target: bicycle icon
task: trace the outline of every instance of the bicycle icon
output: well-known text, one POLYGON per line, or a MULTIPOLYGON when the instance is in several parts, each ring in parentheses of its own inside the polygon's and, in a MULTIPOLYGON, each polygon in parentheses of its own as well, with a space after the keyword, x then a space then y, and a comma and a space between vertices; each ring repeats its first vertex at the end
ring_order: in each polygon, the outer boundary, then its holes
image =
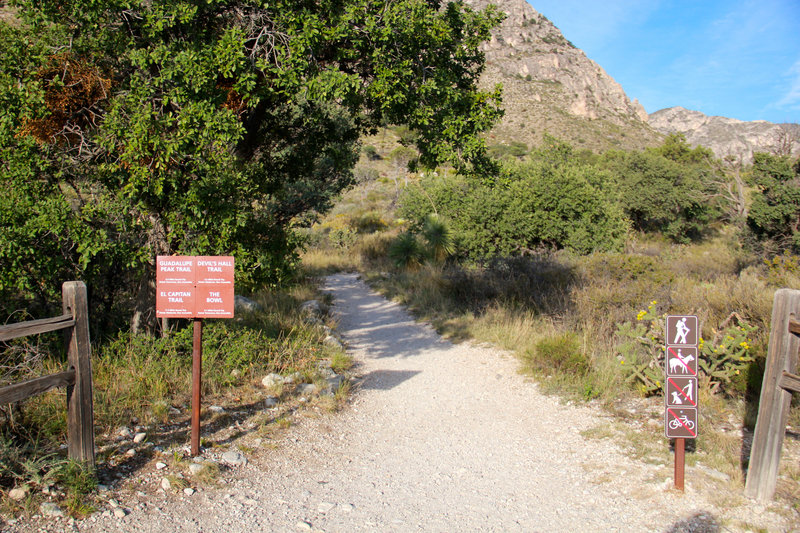
POLYGON ((695 424, 692 420, 688 419, 686 415, 681 416, 683 417, 677 418, 677 417, 670 420, 668 424, 669 428, 674 430, 679 428, 684 427, 690 431, 694 430, 695 424))

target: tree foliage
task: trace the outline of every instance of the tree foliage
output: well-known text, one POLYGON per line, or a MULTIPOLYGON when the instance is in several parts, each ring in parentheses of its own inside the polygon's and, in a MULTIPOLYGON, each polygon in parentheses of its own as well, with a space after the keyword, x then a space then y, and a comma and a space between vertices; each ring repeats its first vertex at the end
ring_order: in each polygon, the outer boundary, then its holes
POLYGON ((0 150, 3 191, 14 191, 3 199, 0 240, 0 292, 6 301, 52 299, 63 279, 78 277, 89 281, 96 304, 101 293, 109 311, 129 296, 136 297, 140 310, 152 307, 152 266, 155 254, 233 254, 237 260, 237 283, 245 287, 286 277, 297 242, 290 229, 311 212, 327 209, 333 196, 351 182, 360 135, 384 124, 405 124, 416 133, 421 165, 448 163, 467 173, 492 168, 479 133, 499 118, 499 90, 489 93, 476 89, 484 58, 478 47, 501 18, 495 11, 474 12, 459 2, 443 4, 437 0, 325 0, 320 2, 239 0, 16 0, 20 21, 0 21, 0 150))
POLYGON ((755 153, 751 177, 751 183, 756 189, 747 219, 748 228, 761 243, 760 247, 772 252, 789 251, 796 253, 800 252, 800 159, 764 153, 755 153))
POLYGON ((690 149, 681 136, 669 136, 662 146, 640 152, 610 151, 603 155, 600 165, 611 172, 614 178, 620 205, 636 230, 647 232, 658 232, 677 242, 685 243, 697 239, 703 234, 714 214, 708 202, 710 182, 707 178, 709 170, 707 150, 700 148, 690 149))
POLYGON ((570 146, 559 142, 555 147, 538 151, 539 156, 528 162, 510 165, 494 180, 477 180, 460 177, 426 176, 418 187, 409 187, 402 199, 401 213, 414 221, 414 230, 421 231, 429 213, 436 213, 449 223, 457 253, 474 259, 483 259, 501 256, 523 255, 539 248, 564 248, 583 253, 599 250, 617 250, 622 244, 628 227, 622 212, 601 185, 611 179, 608 174, 588 165, 576 164, 570 160, 570 146))

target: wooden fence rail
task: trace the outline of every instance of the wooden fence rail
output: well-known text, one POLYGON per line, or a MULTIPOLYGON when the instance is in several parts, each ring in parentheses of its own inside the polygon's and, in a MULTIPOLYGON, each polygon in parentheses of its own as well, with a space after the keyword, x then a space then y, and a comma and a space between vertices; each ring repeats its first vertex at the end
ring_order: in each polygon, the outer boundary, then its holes
POLYGON ((768 353, 760 398, 758 415, 751 452, 745 488, 745 496, 763 501, 770 500, 774 495, 783 442, 785 436, 792 392, 800 392, 800 376, 796 375, 800 345, 800 290, 781 289, 776 292, 773 305, 768 353))
POLYGON ((95 467, 95 461, 92 388, 91 354, 88 321, 88 310, 86 285, 78 280, 62 284, 63 315, 56 317, 0 326, 0 341, 53 331, 64 330, 65 342, 67 350, 69 368, 63 372, 37 378, 0 388, 0 404, 17 402, 42 393, 55 387, 67 387, 67 408, 68 454, 70 458, 86 462, 95 467))

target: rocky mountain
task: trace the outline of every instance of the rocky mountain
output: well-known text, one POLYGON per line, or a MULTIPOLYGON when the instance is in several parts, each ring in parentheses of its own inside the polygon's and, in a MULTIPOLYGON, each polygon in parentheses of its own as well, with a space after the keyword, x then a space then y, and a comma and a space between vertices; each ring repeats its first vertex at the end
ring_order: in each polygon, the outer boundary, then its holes
POLYGON ((731 156, 746 163, 751 162, 753 152, 760 151, 787 154, 800 154, 800 124, 776 124, 764 121, 746 122, 719 116, 708 116, 700 112, 677 107, 660 110, 649 115, 649 124, 658 131, 665 134, 682 133, 693 146, 702 145, 709 148, 720 158, 731 156))
POLYGON ((488 63, 481 82, 488 87, 501 82, 504 88, 505 119, 489 134, 489 145, 520 141, 533 145, 539 144, 544 132, 566 140, 578 148, 601 150, 615 147, 632 149, 657 144, 662 136, 648 125, 646 112, 638 102, 629 99, 620 85, 597 64, 565 38, 557 27, 524 0, 465 0, 472 8, 481 9, 491 3, 498 6, 508 16, 494 32, 491 41, 483 46, 488 63))

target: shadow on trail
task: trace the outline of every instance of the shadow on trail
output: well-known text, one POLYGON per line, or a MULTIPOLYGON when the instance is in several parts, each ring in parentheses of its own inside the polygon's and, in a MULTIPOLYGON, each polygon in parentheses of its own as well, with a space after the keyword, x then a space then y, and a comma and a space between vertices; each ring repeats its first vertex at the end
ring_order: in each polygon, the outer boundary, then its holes
POLYGON ((689 517, 681 520, 675 523, 667 529, 664 530, 664 533, 718 533, 723 530, 719 521, 709 512, 701 511, 689 517))
POLYGON ((360 388, 374 390, 388 390, 393 388, 421 373, 421 371, 405 371, 383 370, 376 370, 365 375, 361 383, 360 388))

